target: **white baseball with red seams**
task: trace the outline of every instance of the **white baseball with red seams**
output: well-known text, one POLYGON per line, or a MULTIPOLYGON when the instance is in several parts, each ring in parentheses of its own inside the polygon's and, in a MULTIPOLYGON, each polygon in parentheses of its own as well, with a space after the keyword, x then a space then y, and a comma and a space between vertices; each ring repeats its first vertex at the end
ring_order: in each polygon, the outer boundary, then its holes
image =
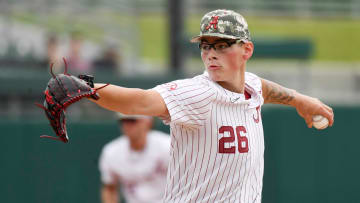
POLYGON ((316 128, 322 130, 320 129, 324 129, 328 127, 329 123, 328 119, 320 115, 315 115, 313 118, 313 126, 316 128))
POLYGON ((207 72, 205 73, 190 79, 179 80, 154 87, 163 98, 169 111, 170 118, 163 118, 165 124, 170 124, 171 134, 171 158, 168 172, 166 189, 163 201, 167 203, 172 202, 240 202, 245 203, 250 202, 261 203, 264 163, 264 142, 262 122, 260 111, 263 100, 261 89, 261 81, 255 74, 245 73, 245 90, 251 97, 246 99, 246 94, 241 94, 228 91, 210 79, 207 72))

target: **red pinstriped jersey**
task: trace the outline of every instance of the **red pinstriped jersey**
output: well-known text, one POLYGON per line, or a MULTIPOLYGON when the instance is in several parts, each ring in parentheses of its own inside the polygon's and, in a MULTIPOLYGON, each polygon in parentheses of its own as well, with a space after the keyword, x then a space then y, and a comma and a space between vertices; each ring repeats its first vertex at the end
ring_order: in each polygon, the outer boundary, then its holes
POLYGON ((171 160, 169 165, 164 202, 212 202, 240 202, 245 203, 252 202, 261 202, 262 183, 264 164, 263 156, 264 152, 264 143, 262 122, 260 112, 263 101, 261 90, 261 81, 257 76, 251 73, 245 73, 245 93, 241 94, 228 91, 210 79, 206 71, 205 73, 190 79, 179 80, 157 86, 153 88, 160 93, 164 100, 170 114, 170 118, 162 118, 166 124, 170 124, 171 138, 171 160))

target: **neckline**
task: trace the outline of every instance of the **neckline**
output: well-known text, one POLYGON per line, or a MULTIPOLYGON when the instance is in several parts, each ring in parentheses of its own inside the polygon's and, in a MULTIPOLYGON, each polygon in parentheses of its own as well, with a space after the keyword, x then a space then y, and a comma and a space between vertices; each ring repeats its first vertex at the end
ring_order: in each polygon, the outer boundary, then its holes
POLYGON ((210 79, 209 74, 206 70, 205 70, 203 74, 206 78, 214 84, 220 91, 222 90, 225 94, 226 95, 231 98, 235 98, 235 100, 240 100, 238 99, 245 100, 249 100, 251 99, 251 95, 249 91, 247 91, 246 87, 246 83, 245 81, 244 89, 244 93, 239 93, 231 91, 221 86, 221 85, 214 81, 210 79))

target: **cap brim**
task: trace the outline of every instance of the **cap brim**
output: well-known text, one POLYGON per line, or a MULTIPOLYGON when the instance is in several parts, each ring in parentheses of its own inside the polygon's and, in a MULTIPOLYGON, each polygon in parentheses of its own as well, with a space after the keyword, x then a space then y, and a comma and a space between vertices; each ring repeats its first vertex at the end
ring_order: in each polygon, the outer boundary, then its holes
POLYGON ((217 37, 225 39, 239 39, 237 38, 236 37, 224 34, 214 33, 207 33, 209 34, 205 34, 199 35, 197 36, 192 38, 190 41, 190 42, 195 43, 196 43, 200 42, 202 38, 207 37, 217 37))

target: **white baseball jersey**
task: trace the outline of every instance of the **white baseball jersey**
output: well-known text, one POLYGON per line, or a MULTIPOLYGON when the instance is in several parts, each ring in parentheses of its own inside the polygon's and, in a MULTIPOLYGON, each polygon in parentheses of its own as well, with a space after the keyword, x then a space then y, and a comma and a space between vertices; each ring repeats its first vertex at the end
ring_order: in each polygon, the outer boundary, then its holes
POLYGON ((168 174, 164 202, 180 203, 189 202, 222 202, 261 203, 261 198, 264 163, 263 159, 264 145, 263 130, 260 111, 263 100, 261 88, 261 81, 255 74, 245 73, 245 93, 241 94, 228 91, 210 79, 206 70, 205 73, 190 79, 179 80, 157 86, 153 88, 160 93, 164 100, 170 114, 170 118, 162 118, 165 124, 170 124, 171 132, 171 157, 168 174))
POLYGON ((157 203, 161 202, 164 195, 166 181, 166 177, 170 156, 170 136, 159 131, 151 131, 147 136, 147 144, 145 149, 141 152, 133 151, 130 147, 129 139, 125 136, 122 136, 105 145, 101 154, 99 163, 99 167, 101 174, 101 179, 104 184, 115 184, 119 182, 120 184, 127 203, 157 203))

